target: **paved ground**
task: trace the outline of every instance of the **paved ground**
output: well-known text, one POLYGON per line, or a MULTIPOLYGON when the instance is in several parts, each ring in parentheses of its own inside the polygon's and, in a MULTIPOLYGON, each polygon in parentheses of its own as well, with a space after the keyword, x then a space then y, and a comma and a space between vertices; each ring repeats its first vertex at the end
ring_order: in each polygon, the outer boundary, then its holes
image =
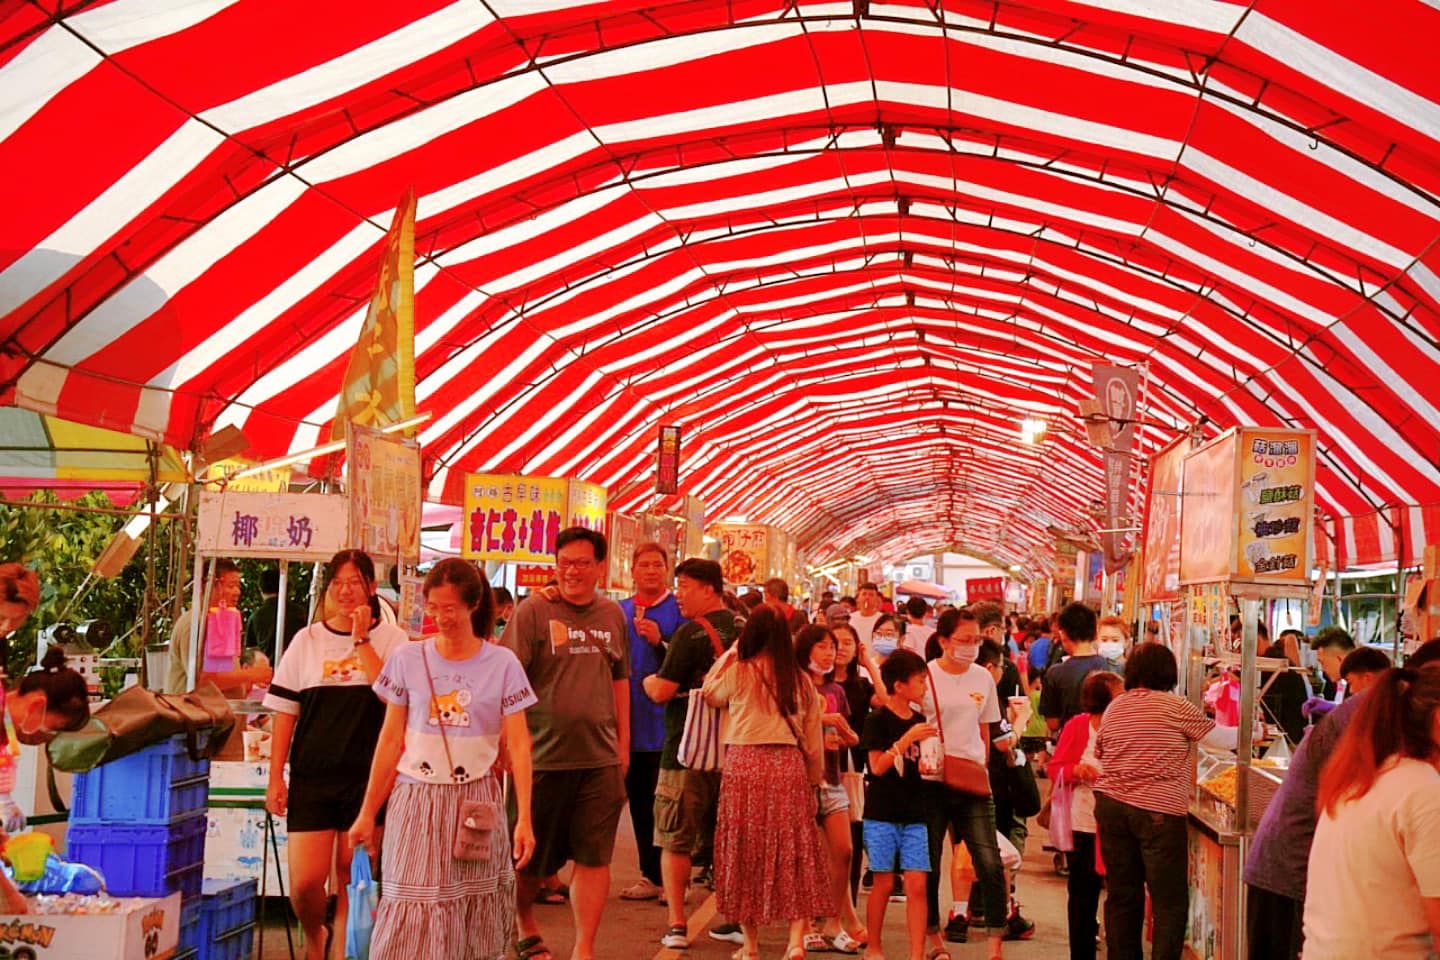
MULTIPOLYGON (((613 872, 612 893, 601 929, 600 960, 726 960, 736 946, 712 940, 704 933, 714 910, 713 896, 703 889, 690 893, 689 908, 692 947, 685 952, 662 949, 657 942, 665 927, 665 910, 654 902, 633 903, 619 900, 618 891, 636 880, 635 847, 627 816, 623 817, 613 872)), ((1034 940, 1004 944, 1006 960, 1063 960, 1069 955, 1065 926, 1065 881, 1054 873, 1050 854, 1042 851, 1044 835, 1034 823, 1018 890, 1025 914, 1038 924, 1034 940)), ((571 914, 568 906, 540 907, 546 937, 558 960, 567 960, 573 943, 571 914)), ((904 958, 904 905, 893 902, 888 910, 884 938, 888 958, 904 958)), ((278 926, 278 910, 270 907, 277 920, 267 928, 263 960, 279 960, 288 956, 283 930, 278 926)), ((763 930, 761 960, 782 958, 786 932, 778 926, 763 930)), ((954 960, 985 957, 984 944, 950 945, 954 960)), ((949 903, 948 858, 941 902, 949 903)), ((814 957, 838 957, 838 954, 810 954, 814 957)), ((857 906, 864 917, 864 904, 857 906)))

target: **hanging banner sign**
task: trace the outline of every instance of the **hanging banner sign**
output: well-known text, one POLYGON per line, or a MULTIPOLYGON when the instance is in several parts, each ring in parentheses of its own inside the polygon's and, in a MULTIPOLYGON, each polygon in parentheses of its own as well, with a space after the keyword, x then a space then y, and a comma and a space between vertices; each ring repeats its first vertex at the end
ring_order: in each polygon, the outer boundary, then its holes
POLYGON ((540 563, 553 563, 558 535, 565 526, 569 508, 568 485, 566 479, 515 475, 471 474, 465 479, 464 516, 461 555, 464 559, 540 563))
POLYGON ((683 542, 685 557, 699 557, 704 555, 705 511, 703 500, 694 496, 685 496, 683 502, 683 514, 685 518, 685 524, 683 542))
POLYGON ((1101 411, 1108 418, 1111 436, 1109 450, 1128 454, 1132 450, 1136 429, 1138 401, 1139 374, 1137 369, 1107 365, 1098 365, 1093 368, 1094 387, 1101 411))
POLYGON ((765 579, 768 565, 769 529, 760 525, 717 525, 711 532, 719 541, 720 551, 720 562, 725 582, 733 584, 755 583, 765 579))
POLYGON ((608 494, 605 486, 575 480, 568 480, 568 526, 579 526, 603 533, 606 528, 608 494))
POLYGON ((659 427, 656 492, 661 495, 672 495, 678 492, 681 444, 681 430, 679 426, 663 425, 659 427))
POLYGON ((1181 485, 1184 460, 1190 449, 1188 437, 1181 436, 1151 459, 1144 528, 1143 567, 1140 596, 1141 602, 1152 603, 1181 599, 1179 571, 1181 515, 1184 508, 1181 485))
POLYGON ((1130 526, 1128 503, 1131 456, 1127 453, 1107 450, 1104 454, 1105 504, 1106 532, 1101 533, 1104 572, 1112 573, 1124 568, 1130 554, 1128 547, 1128 534, 1120 531, 1130 526))
POLYGON ((349 545, 388 562, 416 563, 419 559, 419 534, 421 515, 421 456, 419 443, 353 423, 347 423, 347 488, 350 506, 349 545))
POLYGON ((1005 577, 987 577, 985 578, 970 578, 965 581, 965 588, 966 604, 982 601, 1004 601, 1005 583, 1005 577))
POLYGON ((235 474, 253 468, 257 464, 237 459, 224 459, 208 465, 204 477, 206 489, 218 491, 222 489, 231 492, 258 492, 283 493, 288 491, 292 472, 288 466, 271 468, 233 480, 226 480, 235 474))
POLYGON ((320 494, 216 492, 201 491, 197 529, 197 550, 217 556, 310 560, 326 560, 345 547, 348 534, 348 501, 343 497, 320 494))

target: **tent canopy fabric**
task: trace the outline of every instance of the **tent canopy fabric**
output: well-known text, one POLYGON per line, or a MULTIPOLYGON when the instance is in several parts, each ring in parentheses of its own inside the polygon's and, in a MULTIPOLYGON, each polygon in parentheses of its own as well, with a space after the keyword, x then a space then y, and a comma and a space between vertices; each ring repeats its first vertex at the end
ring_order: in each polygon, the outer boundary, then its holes
MULTIPOLYGON (((1440 277, 1440 76, 1432 58, 1440 11, 1425 2, 954 0, 834 3, 701 0, 654 4, 417 0, 411 3, 114 0, 65 5, 39 0, 0 7, 0 159, 7 238, 0 248, 0 400, 188 448, 226 424, 242 428, 259 458, 308 448, 327 432, 392 210, 411 186, 416 192, 416 379, 433 496, 456 503, 467 470, 577 476, 620 489, 651 472, 657 423, 684 428, 683 484, 717 516, 738 513, 791 530, 814 560, 862 552, 890 560, 955 544, 1034 569, 1049 566, 1055 530, 1093 530, 1103 471, 1074 416, 1096 362, 1145 366, 1143 455, 1200 420, 1208 433, 1238 423, 1303 425, 1320 431, 1319 505, 1334 517, 1440 502, 1440 277), (1019 421, 1047 420, 1043 444, 1020 446, 1019 421)), ((644 507, 642 483, 612 506, 644 507)))
MULTIPOLYGON (((152 479, 151 444, 139 437, 11 407, 0 407, 0 495, 23 498, 36 490, 51 490, 66 498, 77 497, 93 489, 104 489, 114 500, 132 501, 152 479)), ((158 484, 187 483, 189 474, 177 451, 167 446, 154 445, 154 481, 158 484)))

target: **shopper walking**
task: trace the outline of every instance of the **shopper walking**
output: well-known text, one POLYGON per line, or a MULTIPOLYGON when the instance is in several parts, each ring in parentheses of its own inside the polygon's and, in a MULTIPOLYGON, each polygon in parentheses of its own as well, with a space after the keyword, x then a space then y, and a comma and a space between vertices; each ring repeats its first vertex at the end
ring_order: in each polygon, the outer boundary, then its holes
POLYGON ((1094 752, 1099 764, 1078 763, 1075 776, 1093 781, 1096 794, 1095 816, 1108 883, 1105 910, 1107 960, 1140 960, 1147 889, 1154 914, 1152 960, 1181 960, 1188 912, 1188 848, 1186 820, 1193 780, 1192 745, 1199 740, 1230 749, 1235 747, 1235 728, 1219 728, 1193 703, 1172 693, 1178 679, 1175 657, 1163 644, 1138 644, 1127 661, 1124 693, 1110 704, 1102 717, 1094 752))
POLYGON ((708 703, 730 710, 730 736, 722 782, 716 843, 716 881, 719 912, 741 924, 746 943, 737 956, 758 957, 758 926, 780 920, 789 922, 787 960, 805 956, 803 938, 809 918, 834 914, 836 908, 829 891, 824 855, 815 823, 817 807, 814 787, 822 778, 821 699, 798 666, 788 630, 778 609, 762 605, 751 615, 735 645, 718 660, 704 681, 703 695, 708 703))
MULTIPOLYGON (((834 681, 844 691, 848 707, 847 721, 852 729, 860 733, 871 710, 883 704, 886 698, 880 692, 880 668, 869 647, 860 645, 855 631, 846 624, 833 630, 836 640, 836 652, 834 681)), ((863 832, 865 751, 858 745, 840 755, 841 782, 848 796, 852 852, 848 891, 851 901, 857 903, 863 851, 863 832)), ((871 642, 885 639, 882 632, 887 626, 878 621, 871 642)), ((891 617, 888 627, 894 639, 898 639, 898 628, 891 617)))
POLYGON ((702 558, 688 558, 676 570, 676 597, 685 620, 668 645, 664 661, 656 672, 643 681, 648 698, 664 707, 665 733, 653 806, 653 840, 661 849, 662 876, 669 922, 660 944, 679 950, 687 947, 686 896, 694 856, 713 847, 713 831, 719 799, 720 772, 685 768, 679 761, 679 746, 684 732, 691 696, 697 696, 703 680, 720 653, 734 642, 737 631, 735 615, 723 603, 723 575, 720 563, 702 558))
POLYGON ((536 853, 517 878, 518 953, 524 959, 550 957, 533 907, 543 879, 556 873, 567 861, 575 861, 570 894, 576 937, 573 960, 592 960, 596 952, 596 939, 610 885, 610 865, 619 818, 625 802, 624 779, 630 753, 630 704, 628 628, 619 605, 597 593, 597 587, 608 552, 604 534, 578 526, 561 531, 557 539, 557 594, 533 593, 519 604, 500 641, 516 654, 532 683, 538 703, 526 716, 533 744, 536 853))
POLYGON ((1322 772, 1318 798, 1320 814, 1309 859, 1309 874, 1304 913, 1304 960, 1351 960, 1365 958, 1430 960, 1440 946, 1440 663, 1418 669, 1390 669, 1367 694, 1322 772))
POLYGON ((660 777, 661 757, 666 735, 666 707, 647 696, 644 687, 645 679, 655 674, 664 660, 672 637, 684 620, 675 596, 670 592, 670 565, 667 550, 656 542, 639 544, 632 553, 631 570, 635 585, 635 595, 619 602, 626 620, 630 655, 631 746, 629 766, 625 781, 630 817, 636 841, 640 879, 619 893, 622 900, 655 900, 661 893, 662 884, 660 847, 656 846, 654 815, 656 787, 660 777))
MULTIPOLYGON (((973 611, 948 609, 937 622, 937 641, 942 653, 929 667, 929 695, 920 704, 926 722, 938 727, 944 755, 977 765, 983 778, 1001 715, 995 683, 989 672, 976 664, 980 646, 979 626, 973 611)), ((987 931, 990 960, 1000 958, 1007 919, 1007 885, 998 843, 992 797, 950 788, 937 773, 927 776, 929 821, 928 830, 930 873, 927 884, 927 928, 935 944, 932 957, 949 957, 940 938, 941 917, 938 902, 941 854, 947 829, 955 843, 966 844, 981 891, 980 919, 987 931)), ((963 917, 969 913, 969 902, 955 902, 951 913, 963 917)))
MULTIPOLYGON (((822 733, 824 745, 824 777, 817 790, 819 821, 828 856, 828 870, 831 895, 838 909, 837 915, 827 917, 826 930, 806 936, 806 948, 852 953, 864 946, 868 939, 849 892, 849 881, 854 851, 850 829, 849 798, 841 779, 842 757, 859 745, 859 735, 849 724, 849 704, 843 688, 834 681, 836 650, 835 633, 822 626, 813 625, 803 629, 795 639, 795 658, 806 669, 822 701, 822 733)), ((844 624, 840 629, 848 631, 851 627, 844 624)))
POLYGON ((1096 768, 1094 750, 1102 717, 1111 702, 1123 692, 1123 679, 1111 672, 1094 672, 1087 677, 1081 689, 1082 714, 1072 718, 1065 726, 1054 754, 1046 768, 1047 775, 1054 784, 1071 783, 1069 817, 1073 834, 1073 847, 1068 856, 1067 915, 1070 960, 1094 960, 1097 954, 1098 908, 1103 883, 1097 868, 1097 831, 1093 785, 1096 768))
POLYGON ((531 818, 531 741, 524 712, 537 702, 528 677, 512 651, 487 641, 493 627, 493 599, 484 576, 463 560, 447 558, 434 566, 424 580, 426 614, 434 621, 439 635, 396 649, 382 670, 373 689, 388 704, 361 810, 349 832, 350 845, 376 850, 377 818, 388 802, 388 827, 383 848, 383 882, 370 948, 371 960, 498 960, 506 955, 514 929, 515 865, 524 866, 535 849, 531 818), (503 735, 508 756, 512 796, 517 810, 512 841, 506 836, 503 791, 494 769, 503 735))
MULTIPOLYGON (((375 566, 368 554, 359 550, 341 550, 327 564, 324 594, 326 619, 298 630, 286 647, 262 704, 274 712, 266 806, 271 815, 286 817, 290 897, 303 932, 307 958, 325 958, 336 933, 343 939, 352 852, 346 833, 360 813, 386 708, 372 688, 391 654, 408 643, 408 636, 395 625, 376 622, 371 604, 376 585, 375 566)), ((376 811, 376 824, 383 823, 383 808, 376 811)))

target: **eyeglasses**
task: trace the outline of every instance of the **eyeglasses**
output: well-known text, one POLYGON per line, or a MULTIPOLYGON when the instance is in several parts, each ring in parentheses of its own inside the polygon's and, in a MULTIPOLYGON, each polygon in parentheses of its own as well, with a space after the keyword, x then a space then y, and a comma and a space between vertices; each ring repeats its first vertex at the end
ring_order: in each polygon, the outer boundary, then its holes
POLYGON ((893 637, 898 637, 899 635, 898 631, 891 629, 882 629, 874 631, 874 636, 893 637))
POLYGON ((365 583, 361 578, 338 578, 331 581, 331 585, 337 589, 341 590, 348 589, 364 589, 365 583))
POLYGON ((590 559, 577 559, 557 558, 556 564, 559 569, 566 569, 587 570, 595 566, 597 561, 590 559))

